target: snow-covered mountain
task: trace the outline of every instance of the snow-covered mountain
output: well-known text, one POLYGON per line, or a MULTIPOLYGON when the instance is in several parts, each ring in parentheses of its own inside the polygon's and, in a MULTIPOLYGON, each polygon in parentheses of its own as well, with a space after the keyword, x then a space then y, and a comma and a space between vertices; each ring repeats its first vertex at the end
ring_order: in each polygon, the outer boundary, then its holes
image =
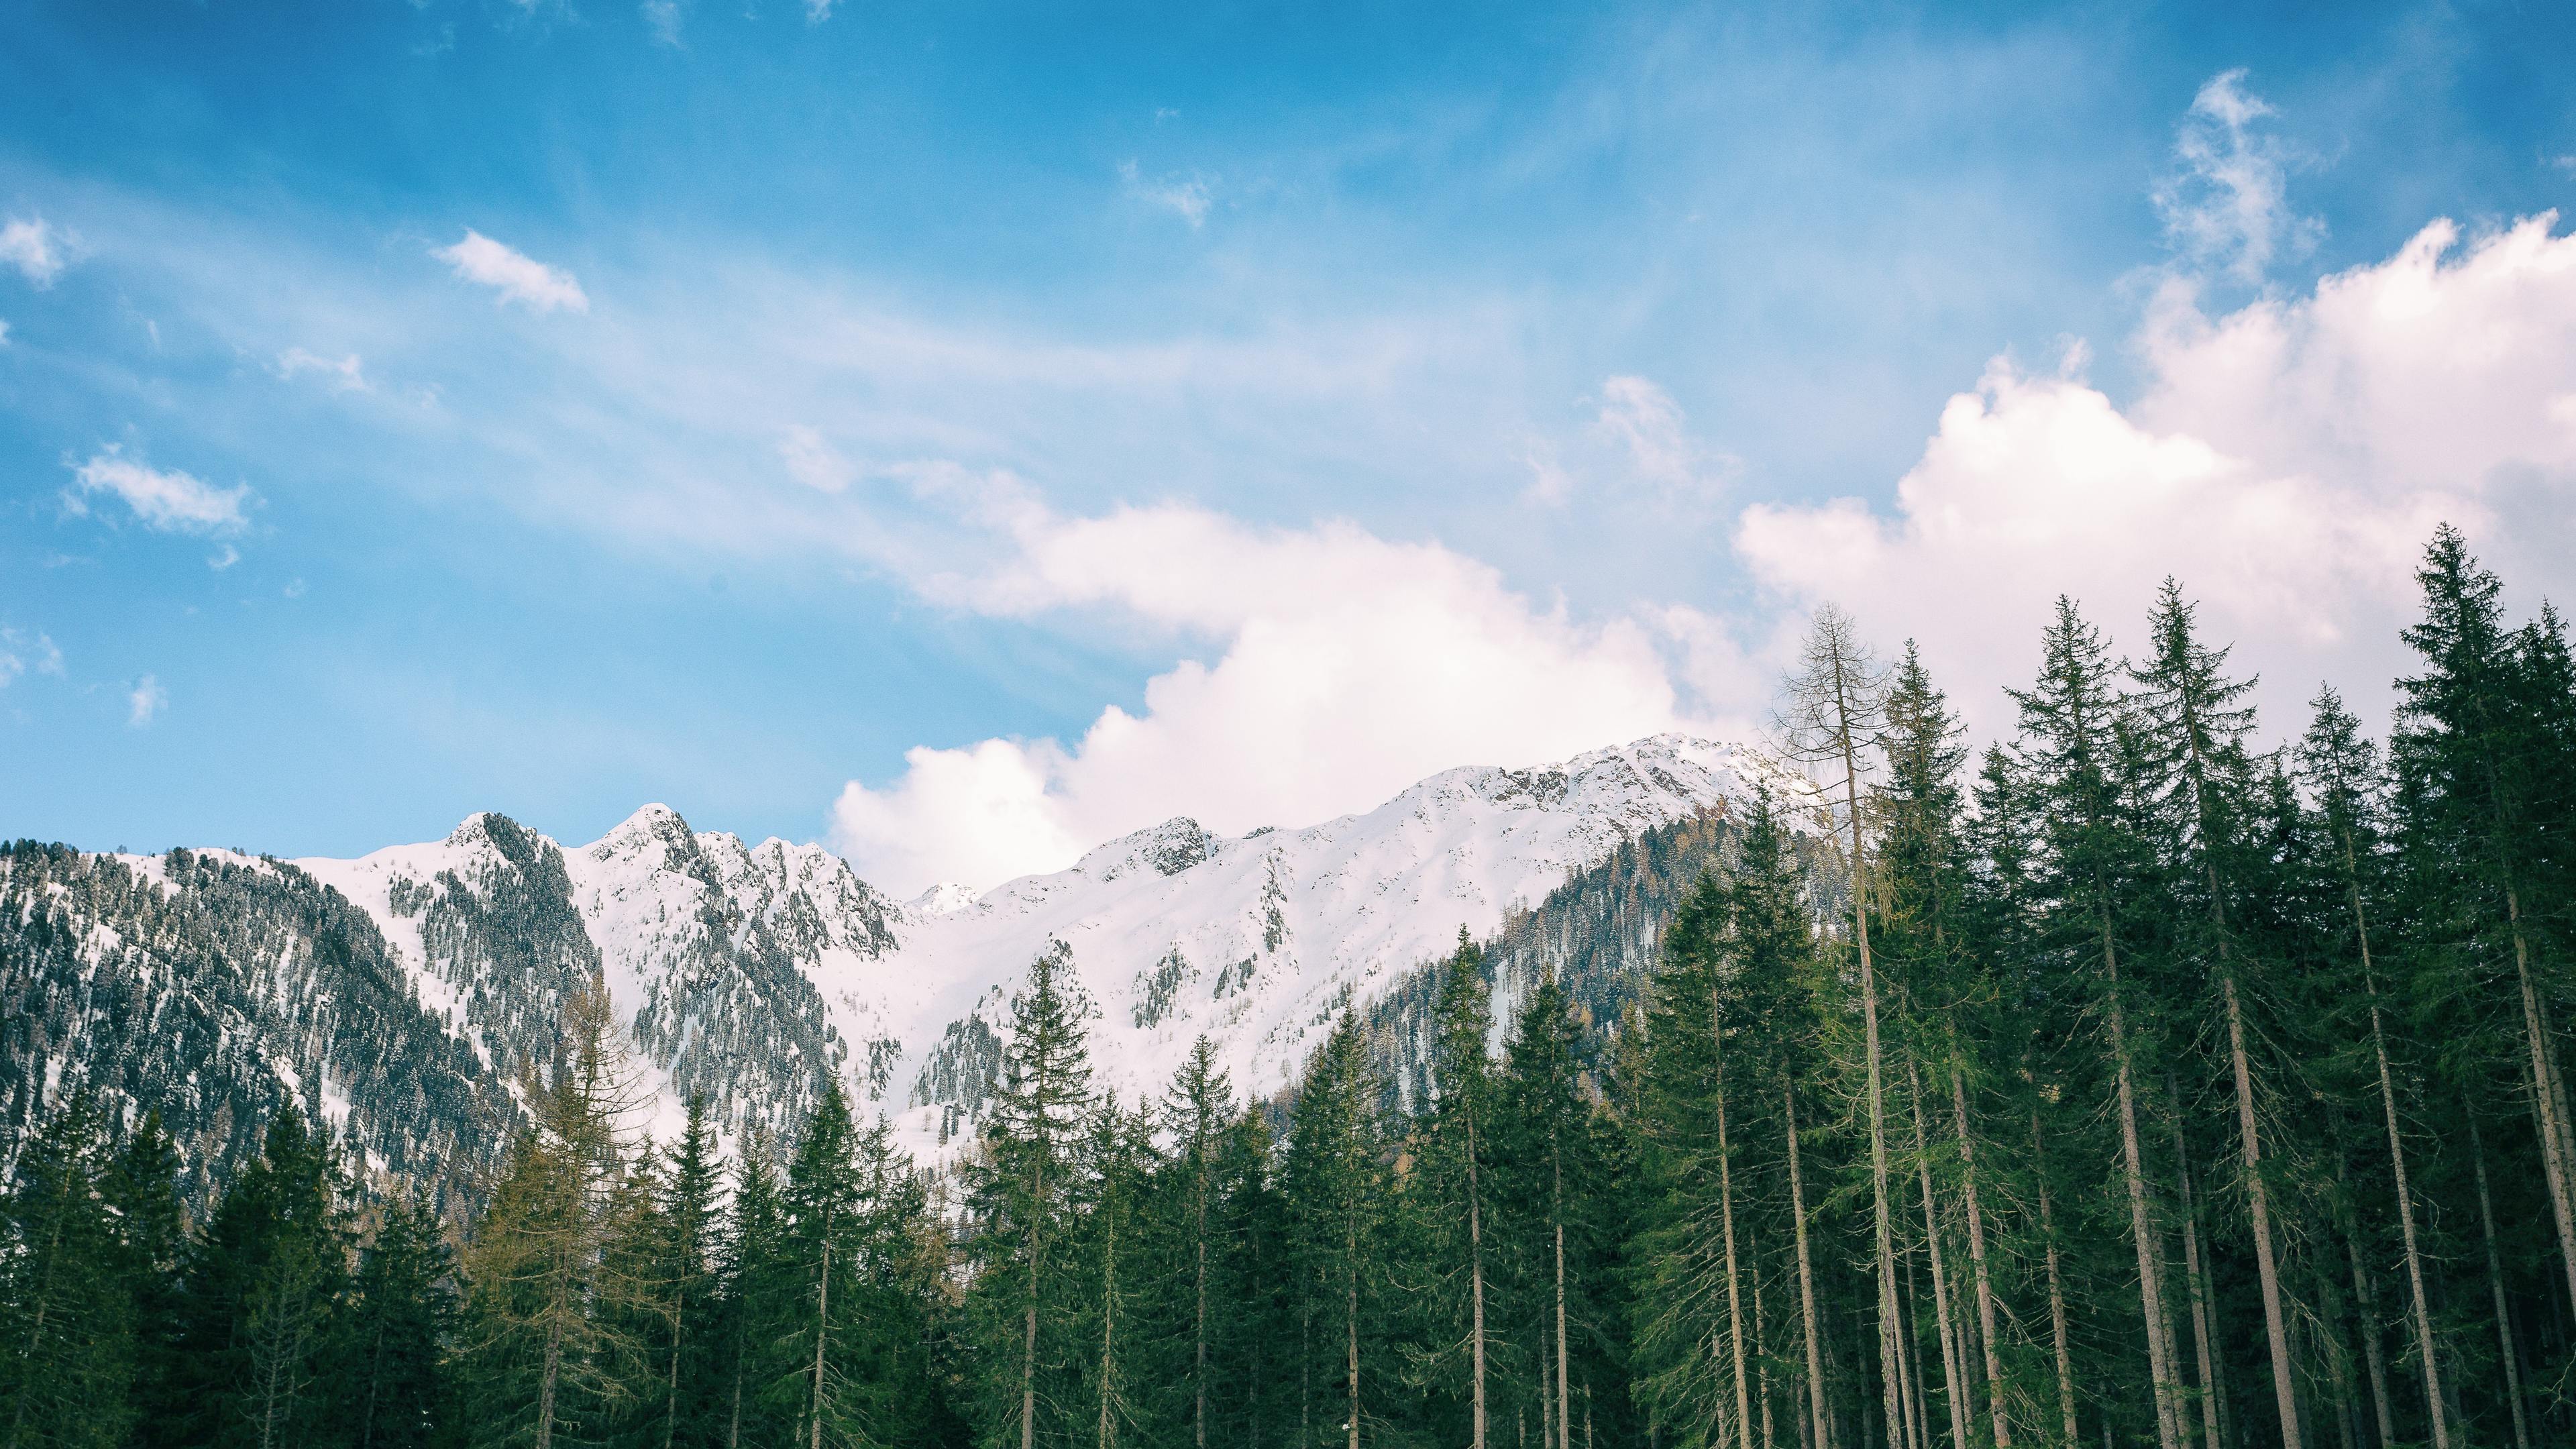
MULTIPOLYGON (((892 1115, 915 1147, 935 1153, 981 1109, 1007 1028, 1010 995, 1039 953, 1062 952, 1095 1011, 1093 1057, 1103 1084, 1131 1099, 1159 1089, 1198 1035, 1214 1039, 1239 1088, 1267 1094, 1286 1084, 1339 1010, 1378 1007, 1397 983, 1468 935, 1485 940, 1573 877, 1655 830, 1724 813, 1761 780, 1786 788, 1793 777, 1744 747, 1667 734, 1533 769, 1461 768, 1428 778, 1365 814, 1227 839, 1178 818, 1105 843, 1062 872, 1019 878, 977 897, 956 886, 897 903, 824 848, 693 831, 674 811, 650 805, 592 844, 568 848, 495 813, 473 816, 441 842, 387 848, 355 860, 231 861, 231 874, 264 871, 306 917, 336 911, 342 954, 384 964, 482 1100, 550 1046, 563 995, 600 971, 666 1123, 689 1094, 705 1093, 730 1132, 790 1130, 836 1073, 860 1102, 892 1115)), ((265 970, 196 948, 138 965, 130 938, 138 910, 222 912, 200 900, 216 856, 85 857, 53 847, 46 884, 28 863, 0 862, 0 943, 46 919, 50 955, 0 952, 0 989, 51 1001, 109 960, 125 962, 145 998, 183 977, 265 970), (61 877, 74 867, 93 883, 68 894, 61 877)), ((329 1117, 383 1109, 353 1098, 306 1032, 261 1045, 275 1075, 329 1117)), ((42 1073, 94 1074, 96 1052, 66 1051, 42 1073)), ((337 960, 273 937, 260 949, 337 960)), ((262 1035, 253 1009, 239 1031, 262 1035)), ((19 1079, 36 1063, 0 1064, 19 1079)))

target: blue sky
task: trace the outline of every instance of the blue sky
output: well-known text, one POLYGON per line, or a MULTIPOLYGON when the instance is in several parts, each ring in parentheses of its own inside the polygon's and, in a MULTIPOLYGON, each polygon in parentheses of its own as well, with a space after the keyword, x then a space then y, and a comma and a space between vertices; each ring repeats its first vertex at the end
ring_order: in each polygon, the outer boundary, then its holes
MULTIPOLYGON (((1960 459, 2045 409, 2120 481, 2190 464, 2118 462, 2131 434, 2206 442, 2230 494, 2259 474, 2320 519, 2466 517, 2536 591, 2563 578, 2525 522, 2566 512, 2558 226, 2513 227, 2576 199, 2576 25, 2557 6, 1515 7, 392 3, 238 6, 37 1, 0 11, 0 428, 0 831, 86 844, 354 854, 494 807, 577 842, 658 798, 706 828, 834 840, 898 886, 1033 867, 1181 808, 1223 829, 1360 807, 1429 766, 1552 757, 1659 726, 1725 728, 1754 717, 1781 626, 1814 597, 1859 595, 1882 638, 1919 633, 1965 697, 2020 672, 2022 596, 1969 609, 1946 580, 2034 570, 1972 542, 1940 544, 1897 492, 1909 473, 2017 519, 2033 503, 1960 459), (2452 313, 2518 317, 2510 446, 2438 479, 2408 461, 2441 427, 2434 385, 2395 378, 2435 421, 2362 443, 2333 415, 2289 431, 2228 414, 2224 340, 2276 319, 2313 363, 2267 375, 2288 399, 2397 351, 2334 308, 2334 277, 2398 287, 2408 244, 2445 217, 2459 238, 2432 270, 2452 313), (1913 551, 1860 569, 1855 517, 1913 551)), ((2385 674, 2394 546, 2374 535, 2293 569, 2248 518, 2236 547, 2177 524, 2174 567, 2205 579, 2268 675, 2385 674), (2369 626, 2278 625, 2273 597, 2342 600, 2369 626)), ((2143 601, 2117 568, 2100 605, 2115 625, 2143 601)))

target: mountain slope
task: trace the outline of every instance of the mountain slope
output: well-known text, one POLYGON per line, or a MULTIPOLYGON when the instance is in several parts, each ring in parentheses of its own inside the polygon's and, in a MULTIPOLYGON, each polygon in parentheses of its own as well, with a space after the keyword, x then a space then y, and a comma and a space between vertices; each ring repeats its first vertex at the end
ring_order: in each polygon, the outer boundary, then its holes
POLYGON ((669 1128, 689 1094, 705 1094, 730 1137, 789 1133, 833 1074, 935 1155, 979 1114, 998 1063, 1011 993, 1039 953, 1060 953, 1090 1007, 1100 1081, 1130 1100, 1159 1089, 1197 1036, 1209 1035, 1241 1090, 1275 1094, 1344 1005, 1374 1010, 1382 1035, 1407 1031, 1405 983, 1467 933, 1497 940, 1500 993, 1539 967, 1538 921, 1568 942, 1568 880, 1615 906, 1616 930, 1576 932, 1633 971, 1648 953, 1680 865, 1640 894, 1631 878, 1719 841, 1728 812, 1758 783, 1788 784, 1779 768, 1742 747, 1662 735, 1535 769, 1465 768, 1430 777, 1367 813, 1226 840, 1179 818, 1101 845, 1067 870, 1012 881, 977 898, 951 887, 896 904, 823 848, 694 831, 667 807, 648 806, 591 845, 569 848, 495 813, 472 816, 445 839, 344 860, 267 861, 179 851, 157 858, 106 857, 26 844, 0 862, 0 1001, 18 1006, 0 1043, 0 1131, 25 1123, 37 1093, 114 1076, 125 1103, 184 1103, 203 1162, 229 1161, 254 1123, 291 1095, 326 1115, 394 1172, 417 1173, 450 1143, 456 1176, 500 1150, 516 1107, 504 1084, 550 1057, 564 996, 598 973, 651 1089, 656 1130, 669 1128), (229 1117, 200 1102, 219 1080, 229 1117), (398 1056, 411 1085, 388 1098, 398 1056), (168 1021, 220 1021, 168 1035, 168 1021))

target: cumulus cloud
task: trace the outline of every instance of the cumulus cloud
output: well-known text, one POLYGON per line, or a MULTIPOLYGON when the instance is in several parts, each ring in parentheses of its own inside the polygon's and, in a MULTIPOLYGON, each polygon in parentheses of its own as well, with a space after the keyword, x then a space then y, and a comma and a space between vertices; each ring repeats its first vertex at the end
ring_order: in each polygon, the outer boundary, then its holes
POLYGON ((362 359, 354 353, 335 359, 319 355, 301 347, 294 347, 279 355, 275 366, 280 379, 291 380, 305 373, 318 373, 332 392, 370 392, 373 386, 364 373, 362 359))
POLYGON ((65 504, 73 513, 87 513, 94 494, 120 498, 138 521, 156 531, 215 535, 236 533, 246 525, 245 506, 252 494, 246 484, 222 489, 183 471, 154 469, 110 446, 75 468, 76 491, 66 492, 65 504))
POLYGON ((2141 397, 2124 408, 2076 374, 2035 375, 1998 360, 1973 391, 1950 399, 1922 456, 1899 482, 1890 513, 1848 498, 1818 506, 1753 506, 1740 516, 1735 546, 1756 577, 1792 601, 1836 598, 1883 631, 1916 633, 1972 710, 1999 711, 1991 686, 2025 677, 2048 600, 2071 593, 2115 630, 2136 624, 2158 579, 2171 572, 2205 602, 2211 628, 2246 645, 2238 661, 2271 677, 2268 704, 2284 719, 2322 676, 2367 693, 2395 670, 2394 634, 2413 605, 2412 563, 2437 521, 2457 522, 2523 587, 2563 594, 2576 570, 2576 238, 2553 236, 2554 217, 2543 215, 2466 246, 2448 221, 2427 227, 2390 259, 2322 279, 2311 295, 2208 317, 2179 284, 2157 297, 2139 346, 2150 376, 2141 397))
POLYGON ((539 262, 502 243, 469 228, 462 240, 448 247, 434 249, 432 255, 449 263, 458 277, 497 290, 500 301, 516 301, 541 314, 560 308, 586 314, 589 306, 586 295, 571 273, 539 262))
POLYGON ((63 237, 42 219, 13 219, 0 226, 0 264, 14 267, 31 283, 39 288, 49 287, 65 266, 63 237))
POLYGON ((1119 170, 1124 189, 1129 196, 1169 210, 1180 216, 1195 230, 1202 226, 1211 206, 1212 192, 1209 183, 1203 178, 1171 176, 1150 179, 1143 176, 1136 161, 1132 159, 1122 163, 1119 170))
POLYGON ((1511 591, 1494 569, 1436 544, 1390 542, 1346 523, 1264 530, 1192 506, 1166 505, 1071 519, 1026 507, 1009 527, 1015 551, 1001 567, 949 585, 950 599, 988 614, 1024 616, 1071 608, 1104 608, 1208 646, 1148 682, 1140 711, 1107 707, 1076 742, 988 740, 960 749, 915 749, 903 777, 882 787, 850 782, 833 811, 833 841, 871 881, 905 893, 947 879, 985 887, 1016 874, 1065 866, 1086 846, 1179 813, 1230 834, 1267 824, 1304 824, 1372 805, 1424 775, 1465 763, 1526 764, 1697 722, 1673 680, 1679 621, 1640 615, 1587 624, 1511 591))
POLYGON ((2236 68, 2204 83, 2179 129, 2175 149, 2176 169, 2156 187, 2153 198, 2169 242, 2184 262, 2250 285, 2260 282, 2274 262, 2305 254, 2322 234, 2322 222, 2294 212, 2287 195, 2287 175, 2299 158, 2295 151, 2263 130, 2263 123, 2277 113, 2244 86, 2246 71, 2236 68))
POLYGON ((127 696, 129 728, 139 729, 147 727, 167 707, 168 694, 152 675, 146 673, 135 685, 127 696))
POLYGON ((62 652, 47 635, 41 632, 29 632, 8 626, 0 626, 0 688, 4 688, 31 670, 40 674, 63 675, 62 652))

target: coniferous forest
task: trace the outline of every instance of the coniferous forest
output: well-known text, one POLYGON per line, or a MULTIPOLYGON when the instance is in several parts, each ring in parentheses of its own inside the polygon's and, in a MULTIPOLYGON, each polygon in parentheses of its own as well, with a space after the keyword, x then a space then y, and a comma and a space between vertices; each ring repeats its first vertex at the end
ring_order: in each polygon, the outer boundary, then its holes
POLYGON ((1548 982, 1496 1009, 1487 966, 1465 937, 1435 985, 1426 1091, 1396 1091, 1360 1017, 1347 1011, 1287 1097, 1247 1102, 1204 1044, 1158 1099, 1122 1102, 1094 1088, 1080 995, 1057 956, 1030 968, 976 1143, 937 1172, 915 1164, 831 1086, 793 1137, 723 1150, 703 1106, 674 1140, 641 1136, 637 1077, 599 987, 572 998, 552 1058, 525 1078, 530 1119, 468 1214, 378 1191, 327 1132, 285 1108, 209 1209, 190 1213, 163 1127, 64 1100, 20 1154, 0 1230, 0 1445, 823 1449, 832 1446, 1610 1449, 2362 1448, 2576 1443, 2576 1129, 2562 1061, 2576 1009, 2576 663, 2555 612, 2524 616, 2448 529, 2424 553, 2397 714, 2383 738, 2322 688, 2305 720, 2257 722, 2249 678, 2171 584, 2125 657, 2067 601, 2044 624, 2010 738, 1977 752, 1911 647, 1879 661, 1846 617, 1822 611, 1781 694, 1776 739, 1823 787, 1816 800, 1755 798, 1736 816, 1725 870, 1703 876, 1668 925, 1652 986, 1606 1021, 1548 982))

